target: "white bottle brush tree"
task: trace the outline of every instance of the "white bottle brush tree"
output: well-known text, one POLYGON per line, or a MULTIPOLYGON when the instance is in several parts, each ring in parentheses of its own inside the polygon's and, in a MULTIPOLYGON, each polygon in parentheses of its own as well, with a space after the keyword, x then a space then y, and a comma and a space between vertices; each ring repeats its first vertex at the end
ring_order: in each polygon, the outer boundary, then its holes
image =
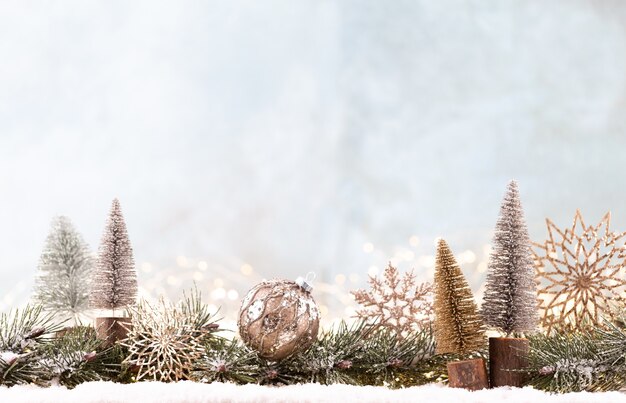
POLYGON ((91 274, 93 266, 93 260, 88 246, 67 217, 60 216, 53 219, 50 232, 48 236, 40 259, 33 297, 34 301, 42 305, 43 309, 52 313, 56 322, 63 322, 69 320, 75 324, 79 324, 82 317, 89 308, 89 298, 91 274))
POLYGON ((98 253, 97 263, 92 278, 92 289, 90 299, 91 308, 106 310, 111 310, 115 318, 115 311, 135 304, 137 293, 137 279, 132 248, 129 240, 126 226, 118 200, 114 199, 102 238, 98 253))
POLYGON ((492 252, 489 260, 484 299, 481 312, 485 323, 490 327, 498 329, 508 336, 514 333, 525 333, 535 331, 538 323, 538 308, 535 275, 529 236, 520 200, 518 188, 516 181, 511 181, 501 207, 500 214, 496 225, 492 252))

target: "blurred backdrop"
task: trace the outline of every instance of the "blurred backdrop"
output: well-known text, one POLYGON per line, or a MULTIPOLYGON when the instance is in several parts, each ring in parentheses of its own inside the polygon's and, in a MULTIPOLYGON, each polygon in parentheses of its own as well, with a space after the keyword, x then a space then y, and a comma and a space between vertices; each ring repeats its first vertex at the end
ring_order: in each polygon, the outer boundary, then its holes
POLYGON ((381 272, 390 260, 403 271, 413 269, 422 282, 432 279, 435 237, 446 237, 478 295, 481 291, 492 232, 508 179, 518 179, 531 235, 536 241, 546 238, 545 216, 562 226, 570 225, 577 207, 591 223, 611 209, 613 230, 626 230, 624 171, 626 164, 626 3, 615 1, 312 1, 15 1, 0 1, 0 311, 25 303, 30 296, 38 260, 53 215, 68 215, 95 251, 113 198, 120 198, 134 250, 142 295, 177 298, 195 281, 207 300, 232 319, 243 293, 263 278, 294 278, 313 270, 317 274, 315 295, 326 319, 351 316, 353 303, 348 290, 366 286, 367 275, 381 272))

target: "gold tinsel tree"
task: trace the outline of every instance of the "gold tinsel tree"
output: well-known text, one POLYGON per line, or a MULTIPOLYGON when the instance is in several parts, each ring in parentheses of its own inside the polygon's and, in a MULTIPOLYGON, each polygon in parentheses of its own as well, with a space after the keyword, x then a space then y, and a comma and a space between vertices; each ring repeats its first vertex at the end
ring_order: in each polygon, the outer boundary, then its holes
POLYGON ((442 238, 438 243, 436 260, 435 279, 435 296, 434 305, 435 317, 434 328, 437 345, 436 352, 440 354, 445 353, 451 353, 464 354, 479 350, 484 344, 485 338, 483 325, 471 290, 447 243, 442 238))

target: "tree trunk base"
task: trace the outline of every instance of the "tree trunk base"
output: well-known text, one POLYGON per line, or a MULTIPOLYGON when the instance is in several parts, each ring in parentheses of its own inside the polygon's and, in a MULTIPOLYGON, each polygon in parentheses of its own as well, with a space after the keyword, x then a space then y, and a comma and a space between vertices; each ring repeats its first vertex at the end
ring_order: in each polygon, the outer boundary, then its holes
POLYGON ((489 338, 489 357, 490 379, 491 387, 509 386, 522 387, 527 380, 527 374, 521 370, 526 369, 528 365, 529 341, 524 338, 489 338))
POLYGON ((489 388, 489 381, 486 369, 485 359, 481 358, 468 360, 451 362, 447 363, 449 386, 455 388, 463 388, 471 391, 489 388))
POLYGON ((118 341, 126 338, 128 333, 132 326, 131 322, 131 318, 125 317, 98 317, 95 322, 95 326, 98 338, 104 340, 103 346, 108 347, 113 345, 118 341))

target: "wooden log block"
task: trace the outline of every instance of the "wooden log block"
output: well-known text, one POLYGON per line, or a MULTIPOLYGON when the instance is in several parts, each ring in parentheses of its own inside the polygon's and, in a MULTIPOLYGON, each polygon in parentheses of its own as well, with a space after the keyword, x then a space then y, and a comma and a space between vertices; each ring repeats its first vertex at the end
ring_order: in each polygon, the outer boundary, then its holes
POLYGON ((490 380, 491 387, 508 386, 523 387, 527 379, 527 374, 521 370, 525 369, 528 365, 529 341, 524 338, 489 338, 489 358, 490 380))
POLYGON ((481 358, 476 359, 452 362, 447 363, 448 378, 450 387, 459 388, 463 388, 469 390, 477 390, 489 388, 489 381, 486 369, 485 359, 481 358))
POLYGON ((112 346, 117 341, 125 339, 132 325, 131 323, 131 319, 126 317, 98 317, 95 322, 95 326, 98 338, 104 340, 104 346, 107 347, 112 346))

